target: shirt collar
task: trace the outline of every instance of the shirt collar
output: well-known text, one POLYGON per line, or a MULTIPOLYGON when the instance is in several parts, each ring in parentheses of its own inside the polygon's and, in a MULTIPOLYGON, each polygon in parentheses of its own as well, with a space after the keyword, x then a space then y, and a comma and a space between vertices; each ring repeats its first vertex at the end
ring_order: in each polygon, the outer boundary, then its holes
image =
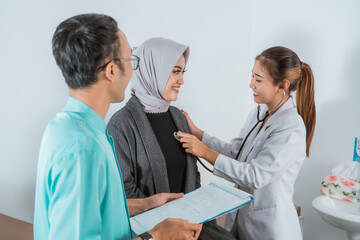
POLYGON ((84 119, 88 125, 89 125, 93 128, 98 130, 103 133, 107 134, 106 127, 106 125, 104 121, 100 116, 100 115, 95 112, 92 108, 80 100, 70 96, 63 110, 63 111, 68 112, 74 112, 82 114, 84 117, 84 119))

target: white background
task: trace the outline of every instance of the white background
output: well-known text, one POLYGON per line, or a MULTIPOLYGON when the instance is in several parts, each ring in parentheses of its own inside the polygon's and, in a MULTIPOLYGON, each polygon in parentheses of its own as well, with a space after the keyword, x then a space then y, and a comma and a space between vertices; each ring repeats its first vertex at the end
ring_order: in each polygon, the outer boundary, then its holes
MULTIPOLYGON (((238 134, 253 104, 251 91, 248 86, 254 58, 264 49, 277 45, 287 46, 297 52, 302 61, 310 64, 314 71, 316 96, 317 124, 309 159, 306 160, 295 185, 294 202, 302 207, 302 212, 305 218, 305 240, 344 239, 345 233, 324 223, 311 206, 311 201, 320 194, 320 185, 323 178, 331 173, 331 169, 340 163, 352 161, 354 137, 360 137, 359 110, 360 70, 360 2, 355 0, 302 0, 212 1, 208 0, 156 1, 137 0, 121 1, 68 0, 64 1, 10 1, 0 0, 0 82, 0 213, 31 222, 33 217, 35 184, 39 147, 42 135, 48 121, 63 108, 68 96, 68 90, 52 55, 51 46, 52 35, 57 25, 67 18, 77 14, 92 12, 108 14, 117 20, 132 46, 137 46, 149 37, 162 36, 190 46, 190 57, 184 85, 181 89, 180 98, 174 105, 188 111, 198 126, 223 139, 229 140, 238 134)), ((206 173, 200 165, 203 185, 216 178, 206 173)), ((113 113, 122 107, 124 103, 112 105, 106 119, 106 123, 113 113)), ((128 90, 125 103, 130 95, 128 90)))

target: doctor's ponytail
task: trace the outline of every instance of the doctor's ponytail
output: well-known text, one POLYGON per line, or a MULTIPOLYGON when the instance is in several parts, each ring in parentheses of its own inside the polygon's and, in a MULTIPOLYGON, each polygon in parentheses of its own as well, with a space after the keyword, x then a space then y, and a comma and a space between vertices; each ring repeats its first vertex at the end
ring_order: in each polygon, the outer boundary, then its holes
POLYGON ((315 128, 316 118, 316 113, 314 95, 314 77, 311 69, 309 65, 301 61, 295 52, 287 48, 276 46, 278 47, 273 47, 266 50, 256 57, 256 60, 260 62, 269 72, 274 81, 274 85, 279 85, 285 80, 290 81, 289 91, 296 91, 296 103, 298 112, 304 122, 306 129, 306 155, 309 156, 309 151, 315 128))
POLYGON ((309 157, 309 150, 310 146, 313 136, 315 128, 316 118, 316 114, 314 94, 314 77, 311 69, 309 65, 305 63, 302 63, 303 67, 301 68, 300 79, 296 91, 296 101, 297 109, 299 114, 303 119, 306 129, 306 153, 309 157))

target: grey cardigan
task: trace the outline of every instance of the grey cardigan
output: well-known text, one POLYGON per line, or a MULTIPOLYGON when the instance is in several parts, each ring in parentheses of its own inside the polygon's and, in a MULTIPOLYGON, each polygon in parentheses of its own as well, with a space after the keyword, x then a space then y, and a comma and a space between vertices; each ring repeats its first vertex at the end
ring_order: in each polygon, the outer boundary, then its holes
MULTIPOLYGON (((152 128, 142 107, 138 100, 133 95, 125 106, 114 114, 108 124, 108 132, 114 139, 116 155, 120 166, 124 184, 125 191, 127 198, 141 198, 153 195, 157 193, 166 192, 170 192, 166 164, 165 159, 152 128)), ((196 159, 193 155, 187 153, 187 160, 184 187, 185 193, 200 187, 200 174, 197 168, 196 159)), ((176 126, 182 132, 190 133, 189 127, 184 116, 178 108, 170 106, 169 110, 176 126)))
MULTIPOLYGON (((146 115, 141 105, 133 95, 125 106, 114 114, 108 124, 108 132, 114 139, 115 151, 121 170, 125 191, 127 198, 144 198, 159 193, 166 192, 170 192, 166 164, 162 151, 146 115)), ((217 225, 215 219, 214 220, 204 223, 198 240, 236 240, 229 232, 217 225)), ((185 193, 192 191, 200 186, 200 174, 197 168, 196 159, 193 155, 187 153, 187 158, 185 178, 185 193)), ((189 127, 184 116, 178 108, 170 106, 169 110, 176 126, 182 132, 190 133, 189 127)))

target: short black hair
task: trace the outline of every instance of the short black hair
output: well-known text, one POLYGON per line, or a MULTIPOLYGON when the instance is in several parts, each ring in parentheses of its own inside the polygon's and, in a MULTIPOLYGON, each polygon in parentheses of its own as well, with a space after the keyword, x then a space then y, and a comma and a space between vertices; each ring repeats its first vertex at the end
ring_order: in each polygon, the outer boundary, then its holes
MULTIPOLYGON (((120 41, 117 34, 119 30, 117 22, 112 17, 101 14, 82 14, 70 18, 59 24, 53 36, 52 45, 53 54, 57 64, 60 68, 68 86, 72 89, 77 89, 87 87, 97 82, 97 69, 99 65, 104 63, 105 59, 109 57, 117 58, 120 50, 120 41)), ((123 70, 121 63, 119 63, 120 70, 123 70)))

